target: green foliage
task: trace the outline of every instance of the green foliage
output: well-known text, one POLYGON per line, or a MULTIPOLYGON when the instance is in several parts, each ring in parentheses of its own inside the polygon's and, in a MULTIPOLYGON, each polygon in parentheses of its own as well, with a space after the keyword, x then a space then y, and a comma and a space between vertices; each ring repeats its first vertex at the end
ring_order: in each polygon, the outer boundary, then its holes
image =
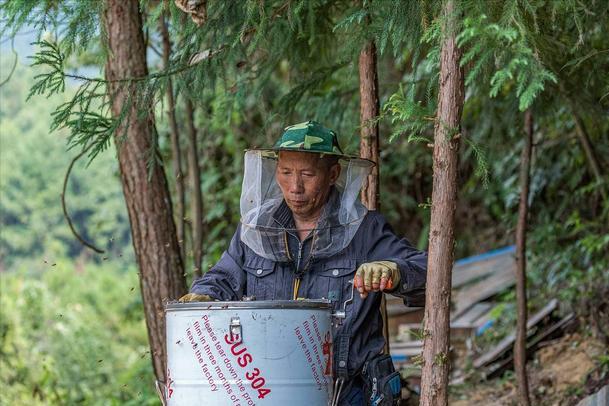
POLYGON ((510 25, 506 26, 490 22, 485 14, 477 17, 469 17, 464 20, 464 28, 457 38, 459 46, 467 49, 462 58, 461 65, 473 64, 466 77, 466 85, 470 85, 475 81, 480 79, 487 64, 494 65, 495 70, 490 79, 490 96, 495 97, 506 88, 508 93, 513 92, 511 88, 515 86, 515 95, 519 101, 519 110, 523 111, 530 107, 535 99, 544 88, 547 81, 557 83, 556 75, 544 67, 537 54, 536 50, 527 43, 525 33, 510 25))
MULTIPOLYGON (((72 157, 65 152, 66 134, 62 129, 49 135, 51 115, 57 112, 54 107, 66 99, 58 95, 48 99, 33 97, 25 104, 28 89, 34 75, 26 67, 18 66, 14 76, 6 85, 0 88, 0 143, 2 147, 0 151, 0 218, 2 225, 0 236, 0 267, 10 269, 15 265, 33 260, 41 262, 45 257, 50 261, 57 256, 67 256, 76 257, 89 254, 70 232, 63 216, 60 198, 64 176, 72 157)), ((122 255, 125 260, 132 260, 128 223, 117 173, 118 167, 112 150, 102 154, 86 168, 83 161, 76 164, 69 181, 66 197, 67 208, 77 229, 87 241, 92 241, 108 252, 104 255, 114 257, 122 255)))
POLYGON ((33 57, 32 67, 37 66, 45 65, 49 67, 50 73, 40 73, 34 76, 34 80, 37 80, 30 89, 28 96, 28 100, 34 95, 42 95, 58 93, 62 93, 65 88, 65 79, 63 70, 64 56, 61 52, 58 45, 47 41, 36 42, 41 48, 33 57))
POLYGON ((399 136, 408 134, 408 142, 419 142, 432 143, 432 139, 419 135, 429 131, 433 128, 433 124, 435 120, 434 113, 429 107, 423 106, 421 101, 416 102, 408 99, 401 88, 400 91, 392 95, 384 106, 385 111, 390 115, 392 124, 396 124, 396 129, 389 138, 390 142, 394 141, 399 136))
POLYGON ((86 49, 91 41, 99 38, 99 19, 103 2, 97 1, 70 1, 40 0, 36 1, 28 0, 3 0, 0 4, 0 13, 3 19, 3 23, 0 32, 1 37, 13 37, 25 26, 45 34, 51 31, 61 40, 60 47, 65 53, 69 55, 82 49, 86 49))
POLYGON ((36 266, 24 267, 0 274, 1 293, 0 298, 0 378, 5 386, 2 396, 2 404, 20 405, 75 404, 100 405, 150 405, 158 403, 153 384, 141 298, 137 289, 138 280, 135 267, 123 270, 116 262, 101 266, 86 266, 66 260, 57 260, 56 266, 50 267, 41 263, 36 266))
POLYGON ((476 164, 475 167, 474 176, 481 179, 485 189, 489 186, 490 179, 489 178, 489 165, 487 160, 486 155, 483 149, 480 145, 469 138, 465 138, 464 141, 468 144, 474 156, 476 164))
MULTIPOLYGON (((69 149, 79 146, 89 151, 88 155, 91 160, 109 147, 113 134, 118 130, 118 126, 124 117, 116 119, 111 118, 109 112, 109 106, 105 101, 105 83, 101 80, 86 80, 77 88, 72 97, 67 101, 59 105, 52 115, 51 132, 60 129, 67 129, 71 132, 67 142, 69 149)), ((36 43, 40 48, 33 58, 32 66, 41 66, 49 68, 47 72, 37 74, 34 78, 35 81, 30 90, 28 100, 34 95, 51 95, 64 92, 65 86, 65 80, 67 76, 64 72, 64 57, 57 44, 46 41, 41 41, 36 43)), ((80 80, 82 78, 69 75, 69 77, 80 80)), ((124 113, 128 109, 123 109, 124 113)))
POLYGON ((601 354, 598 358, 598 359, 599 368, 604 375, 609 374, 609 354, 601 354))
MULTIPOLYGON (((532 231, 532 242, 539 247, 539 253, 533 256, 532 266, 538 271, 531 274, 533 283, 536 288, 549 294, 556 292, 565 303, 570 303, 577 307, 583 305, 589 300, 596 300, 594 296, 597 289, 609 286, 609 277, 606 271, 609 266, 609 259, 606 254, 609 250, 609 237, 606 231, 609 214, 609 205, 605 202, 598 217, 591 217, 577 208, 565 207, 559 217, 561 221, 547 223, 544 227, 540 227, 532 231), (541 255, 543 251, 555 253, 552 255, 541 255), (572 241, 565 246, 564 241, 572 241), (558 247, 562 247, 561 251, 557 251, 558 247)), ((590 194, 585 197, 590 198, 590 194)))

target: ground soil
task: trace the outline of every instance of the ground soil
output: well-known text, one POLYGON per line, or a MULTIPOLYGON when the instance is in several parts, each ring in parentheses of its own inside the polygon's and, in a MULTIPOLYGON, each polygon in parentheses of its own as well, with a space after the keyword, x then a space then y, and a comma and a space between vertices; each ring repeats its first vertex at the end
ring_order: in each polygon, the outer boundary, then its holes
MULTIPOLYGON (((599 358, 608 351, 601 342, 591 337, 575 333, 563 337, 550 343, 537 351, 533 360, 528 363, 528 371, 531 399, 531 404, 542 406, 559 406, 576 405, 580 399, 604 385, 609 378, 608 374, 603 374, 599 367, 599 358)), ((515 380, 513 374, 508 372, 502 378, 474 383, 469 383, 453 388, 450 404, 456 406, 485 405, 517 405, 517 398, 515 380)))

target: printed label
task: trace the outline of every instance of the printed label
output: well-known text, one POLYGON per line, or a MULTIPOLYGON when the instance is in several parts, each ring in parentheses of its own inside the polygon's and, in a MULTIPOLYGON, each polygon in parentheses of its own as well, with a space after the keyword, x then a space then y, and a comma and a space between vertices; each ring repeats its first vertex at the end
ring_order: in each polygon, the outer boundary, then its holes
POLYGON ((294 328, 294 333, 298 340, 300 347, 304 354, 311 370, 311 374, 317 385, 317 389, 329 392, 332 372, 332 365, 331 336, 329 331, 324 334, 323 339, 320 331, 316 315, 312 315, 300 325, 294 328))
POLYGON ((271 394, 271 389, 266 387, 266 381, 262 372, 259 368, 253 366, 254 358, 241 341, 241 337, 237 334, 231 335, 227 334, 223 337, 218 337, 214 331, 208 315, 203 315, 200 321, 195 321, 192 326, 186 329, 186 335, 193 351, 194 356, 201 368, 202 373, 207 381, 212 392, 220 390, 224 391, 227 397, 235 406, 246 405, 251 406, 255 405, 255 398, 262 399, 271 394), (230 384, 229 379, 235 382, 236 387, 230 384), (224 344, 228 345, 228 349, 223 348, 224 344), (240 377, 245 376, 245 381, 240 377))

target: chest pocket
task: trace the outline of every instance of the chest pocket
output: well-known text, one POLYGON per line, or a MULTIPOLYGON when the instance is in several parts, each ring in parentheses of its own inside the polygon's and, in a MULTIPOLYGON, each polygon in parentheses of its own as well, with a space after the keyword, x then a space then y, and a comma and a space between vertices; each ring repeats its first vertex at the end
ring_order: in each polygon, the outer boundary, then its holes
POLYGON ((270 260, 258 257, 252 257, 245 260, 244 269, 247 275, 246 294, 248 296, 255 296, 255 300, 271 300, 275 299, 276 291, 277 277, 278 273, 275 272, 277 264, 270 260))
POLYGON ((333 310, 337 310, 342 307, 343 302, 349 298, 351 294, 352 286, 349 282, 354 278, 356 270, 356 261, 349 259, 342 259, 338 260, 329 260, 322 264, 318 276, 324 282, 322 283, 323 289, 322 296, 330 300, 332 303, 333 310))

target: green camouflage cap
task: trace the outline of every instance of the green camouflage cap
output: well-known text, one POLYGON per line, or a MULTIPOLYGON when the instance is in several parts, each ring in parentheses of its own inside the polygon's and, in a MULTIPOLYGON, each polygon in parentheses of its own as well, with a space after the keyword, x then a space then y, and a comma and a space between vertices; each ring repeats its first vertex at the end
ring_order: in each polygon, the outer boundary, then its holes
POLYGON ((261 151, 264 158, 277 159, 279 151, 292 151, 316 153, 323 155, 333 155, 338 157, 342 160, 347 161, 354 165, 370 167, 375 165, 373 161, 356 156, 352 156, 344 154, 338 143, 338 138, 335 132, 323 126, 318 122, 310 120, 305 122, 289 126, 285 128, 283 134, 271 148, 254 148, 250 150, 261 151))
POLYGON ((308 121, 297 124, 286 127, 282 135, 273 146, 272 150, 291 150, 344 156, 344 154, 338 143, 337 135, 334 131, 327 128, 315 121, 308 121))

